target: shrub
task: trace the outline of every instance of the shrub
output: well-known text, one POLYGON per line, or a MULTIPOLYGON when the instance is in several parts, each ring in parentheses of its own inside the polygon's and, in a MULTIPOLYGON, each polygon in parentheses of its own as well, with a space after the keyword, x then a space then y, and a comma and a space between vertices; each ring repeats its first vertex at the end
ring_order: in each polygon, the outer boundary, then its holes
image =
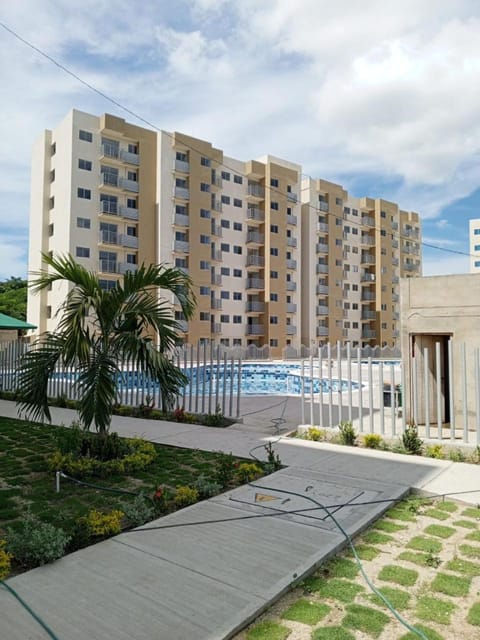
POLYGON ((141 494, 134 498, 134 500, 130 503, 125 503, 122 507, 124 514, 133 526, 139 526, 152 520, 155 514, 154 508, 152 503, 145 495, 141 494))
POLYGON ((430 445, 426 447, 425 454, 426 457, 437 459, 444 459, 445 456, 444 451, 442 445, 438 444, 433 444, 435 445, 430 445))
POLYGON ((173 493, 169 488, 164 485, 158 485, 153 495, 153 502, 156 508, 159 512, 164 513, 168 511, 173 500, 173 493))
POLYGON ((357 437, 355 430, 351 422, 341 422, 339 426, 339 432, 340 440, 341 444, 351 446, 355 446, 357 437))
POLYGON ((259 466, 254 463, 241 463, 238 468, 237 473, 238 477, 241 482, 249 482, 256 479, 262 474, 262 470, 259 466))
POLYGON ((221 427, 225 425, 225 419, 222 413, 221 408, 219 404, 217 404, 215 414, 207 414, 203 415, 200 422, 206 426, 221 427))
POLYGON ((318 428, 314 427, 309 427, 308 431, 305 433, 304 437, 306 440, 315 441, 322 441, 326 440, 326 431, 323 429, 318 428))
POLYGON ((85 433, 78 421, 73 421, 68 429, 63 428, 57 430, 56 437, 56 442, 58 450, 63 454, 71 453, 77 455, 80 453, 83 437, 84 439, 85 433))
POLYGON ((421 455, 423 446, 423 440, 420 439, 418 435, 418 427, 414 424, 409 424, 402 435, 402 441, 403 445, 408 453, 414 455, 421 455))
POLYGON ((0 580, 4 580, 8 575, 10 571, 12 555, 5 550, 6 542, 5 540, 0 540, 0 580))
POLYGON ((454 449, 456 450, 451 450, 448 455, 449 460, 456 462, 465 462, 466 458, 466 456, 462 450, 460 449, 454 449))
POLYGON ((56 527, 51 524, 42 522, 30 514, 28 514, 17 529, 7 528, 7 544, 6 549, 19 563, 28 568, 36 567, 53 561, 63 556, 67 545, 70 539, 62 529, 56 527))
POLYGON ((174 499, 176 506, 181 507, 187 506, 193 504, 198 501, 199 493, 197 489, 192 487, 186 486, 177 486, 176 493, 174 499))
POLYGON ((364 446, 367 448, 373 449, 377 449, 381 448, 382 444, 382 437, 378 434, 366 434, 363 439, 364 441, 364 446))
POLYGON ((271 473, 279 470, 283 467, 278 453, 276 453, 270 440, 264 447, 267 457, 267 461, 264 466, 264 468, 267 473, 271 473))
POLYGON ((216 464, 214 475, 215 480, 224 487, 231 483, 234 477, 238 464, 231 453, 228 454, 220 452, 216 464))
POLYGON ((124 515, 124 512, 119 510, 113 510, 106 514, 104 514, 96 510, 91 510, 88 515, 79 519, 80 523, 84 523, 90 536, 105 536, 117 534, 121 532, 121 521, 124 515))
POLYGON ((207 477, 203 475, 200 475, 195 482, 193 486, 198 491, 200 499, 207 499, 218 494, 222 490, 222 486, 218 483, 211 480, 207 477))

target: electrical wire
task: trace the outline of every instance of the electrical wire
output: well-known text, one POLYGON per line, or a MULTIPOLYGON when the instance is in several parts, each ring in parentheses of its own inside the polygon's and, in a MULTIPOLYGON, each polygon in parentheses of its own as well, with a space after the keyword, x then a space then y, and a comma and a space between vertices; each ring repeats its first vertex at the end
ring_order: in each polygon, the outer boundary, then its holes
MULTIPOLYGON (((164 134, 173 140, 174 136, 170 133, 165 131, 150 121, 124 105, 114 98, 99 89, 87 81, 60 62, 38 47, 1 21, 0 26, 1 27, 22 43, 46 59, 61 70, 72 77, 87 88, 118 108, 156 131, 164 134)), ((478 257, 473 254, 458 250, 451 249, 430 243, 413 239, 413 241, 426 247, 437 250, 469 257, 478 257)), ((303 206, 306 205, 317 213, 321 213, 344 221, 343 215, 334 214, 333 212, 324 212, 309 203, 299 203, 303 206)), ((388 231, 388 235, 395 239, 412 241, 411 237, 407 235, 402 235, 400 232, 388 231)), ((235 168, 229 166, 225 163, 221 163, 223 167, 247 179, 248 175, 240 172, 235 168)), ((270 190, 271 193, 277 193, 283 196, 286 195, 277 188, 270 185, 265 185, 265 189, 270 190)), ((205 155, 203 151, 183 142, 182 144, 187 148, 202 155, 205 155)), ((359 227, 363 227, 362 223, 352 220, 348 220, 349 224, 359 227)), ((371 228, 377 231, 384 229, 373 224, 371 228)), ((302 176, 313 180, 317 180, 306 174, 302 174, 302 176)), ((211 156, 209 160, 215 160, 211 156)), ((300 190, 308 190, 308 187, 300 190)))

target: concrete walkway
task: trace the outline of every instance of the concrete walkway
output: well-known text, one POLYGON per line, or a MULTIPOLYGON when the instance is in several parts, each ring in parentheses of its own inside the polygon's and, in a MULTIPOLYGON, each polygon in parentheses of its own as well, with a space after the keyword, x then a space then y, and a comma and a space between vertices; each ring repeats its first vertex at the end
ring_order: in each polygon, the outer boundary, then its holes
MULTIPOLYGON (((285 592, 293 580, 301 578, 345 545, 345 539, 332 520, 312 501, 331 506, 331 512, 349 535, 357 535, 390 506, 389 502, 361 505, 365 501, 398 500, 412 488, 428 492, 470 491, 458 498, 475 505, 480 499, 480 468, 470 465, 281 438, 274 446, 286 468, 259 481, 256 487, 244 486, 165 517, 138 530, 129 532, 72 554, 56 562, 12 578, 8 582, 52 629, 59 640, 164 640, 207 640, 229 638, 285 592), (298 492, 301 498, 287 492, 298 492)), ((272 424, 267 413, 261 425, 258 418, 223 430, 191 425, 114 417, 112 428, 123 435, 140 435, 154 442, 213 451, 221 450, 247 457, 254 446, 257 457, 264 457, 263 444, 272 438, 272 424)), ((0 637, 10 640, 43 640, 49 636, 5 589, 0 589, 0 637)), ((53 422, 69 424, 75 415, 71 410, 53 409, 53 422)), ((0 415, 16 417, 15 404, 0 400, 0 415)), ((251 399, 252 410, 257 399, 251 399)))

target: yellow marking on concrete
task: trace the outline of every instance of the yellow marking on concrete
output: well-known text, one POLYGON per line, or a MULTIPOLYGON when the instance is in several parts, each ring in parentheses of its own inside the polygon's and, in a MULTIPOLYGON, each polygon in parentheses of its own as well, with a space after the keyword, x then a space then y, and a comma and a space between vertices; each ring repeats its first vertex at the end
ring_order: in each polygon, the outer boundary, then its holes
POLYGON ((280 498, 276 496, 265 494, 256 493, 255 496, 255 502, 265 502, 279 500, 280 498))

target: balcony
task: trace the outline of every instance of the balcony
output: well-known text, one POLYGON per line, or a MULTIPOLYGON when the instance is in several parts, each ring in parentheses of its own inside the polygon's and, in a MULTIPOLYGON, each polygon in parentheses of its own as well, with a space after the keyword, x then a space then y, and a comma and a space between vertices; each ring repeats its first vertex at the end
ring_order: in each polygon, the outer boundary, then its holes
POLYGON ((174 243, 174 250, 175 252, 184 253, 188 253, 189 251, 189 241, 175 240, 174 243))
POLYGON ((262 301, 247 301, 246 304, 246 312, 249 313, 263 313, 265 310, 265 303, 262 301))
POLYGON ((288 201, 293 203, 297 203, 298 199, 298 198, 297 194, 293 192, 287 191, 287 199, 288 201))
POLYGON ((256 222, 260 223, 264 221, 264 213, 257 207, 250 207, 250 205, 247 209, 247 219, 250 221, 256 222))
POLYGON ((211 334, 218 334, 222 333, 221 323, 213 322, 210 328, 211 334))
POLYGON ((223 231, 221 226, 219 225, 215 225, 213 222, 211 225, 211 235, 217 237, 222 237, 223 235, 223 231))
POLYGON ((409 271, 416 271, 418 268, 418 266, 414 264, 408 263, 407 263, 403 265, 404 270, 409 271))
POLYGON ((98 271, 101 273, 117 273, 118 271, 118 262, 113 260, 99 260, 98 271))
POLYGON ((176 159, 174 167, 176 172, 177 171, 183 173, 189 173, 190 171, 190 167, 189 162, 176 159))
POLYGON ((117 216, 119 211, 118 203, 116 202, 101 201, 100 204, 100 214, 106 214, 113 215, 117 216))
POLYGON ((286 218, 287 225, 291 225, 296 226, 297 224, 297 216, 293 215, 287 215, 286 218))
POLYGON ((133 220, 139 220, 139 213, 138 209, 128 207, 124 206, 120 206, 120 215, 128 219, 133 220))
POLYGON ((222 309, 222 299, 218 299, 212 298, 211 301, 211 309, 219 310, 222 309))
POLYGON ((117 232, 111 231, 100 231, 99 234, 99 243, 103 244, 107 244, 118 245, 119 243, 119 237, 117 232))
POLYGON ((109 158, 118 159, 119 155, 119 145, 106 142, 101 145, 101 156, 107 157, 109 158))
POLYGON ((366 329, 362 329, 362 333, 361 335, 362 339, 368 339, 368 340, 377 338, 376 337, 376 331, 374 330, 366 329))
POLYGON ((297 268, 297 261, 293 259, 287 259, 286 261, 286 265, 287 269, 294 270, 298 269, 297 268))
POLYGON ((316 336, 319 337, 326 337, 329 335, 329 331, 328 327, 322 326, 317 326, 316 331, 316 336))
POLYGON ((174 194, 175 198, 181 199, 184 200, 189 200, 189 189, 185 187, 175 186, 174 190, 174 194))
POLYGON ((362 216, 361 221, 362 225, 374 227, 375 225, 375 219, 369 216, 362 216))
POLYGON ((371 283, 375 282, 375 274, 367 272, 363 272, 361 275, 361 282, 364 283, 371 283))
POLYGON ((324 243, 320 242, 321 243, 316 243, 316 251, 317 253, 321 253, 328 254, 329 249, 328 248, 328 243, 324 243))
POLYGON ((362 290, 361 300, 362 302, 369 301, 367 302, 374 301, 376 297, 374 292, 369 291, 364 289, 365 290, 362 290))
POLYGON ((392 239, 392 247, 396 249, 399 247, 399 244, 397 240, 396 239, 392 239))
POLYGON ((138 267, 138 265, 124 262, 120 262, 119 264, 118 262, 118 271, 120 274, 124 274, 130 271, 135 272, 137 271, 138 267))
POLYGON ((138 154, 130 152, 126 150, 121 150, 120 153, 120 158, 123 162, 134 165, 138 166, 140 163, 140 158, 138 154))
POLYGON ((328 315, 328 306, 321 305, 317 305, 316 310, 316 315, 328 315))
POLYGON ((392 294, 392 301, 395 302, 399 302, 400 298, 399 294, 394 294, 396 293, 392 294))
POLYGON ((211 259, 218 262, 222 261, 222 251, 220 250, 212 249, 211 252, 211 259))
POLYGON ((263 267, 265 262, 265 260, 263 256, 258 255, 254 254, 249 254, 251 255, 247 255, 246 262, 246 266, 249 267, 263 267))
POLYGON ((316 266, 316 273, 328 273, 329 269, 328 265, 326 264, 318 263, 316 266))
POLYGON ((247 234, 246 244, 255 244, 260 245, 264 244, 264 240, 265 240, 264 234, 254 231, 248 231, 247 234))
POLYGON ((179 330, 185 333, 187 333, 189 328, 188 322, 185 320, 176 320, 177 324, 179 330))
POLYGON ((391 226, 392 230, 397 231, 399 227, 398 222, 392 221, 391 226))
POLYGON ((262 200, 264 199, 264 189, 260 184, 254 183, 250 183, 249 182, 248 187, 247 197, 255 199, 262 200))
POLYGON ((102 172, 101 175, 101 180, 100 187, 119 187, 119 176, 116 174, 102 172))
POLYGON ((399 282, 399 277, 395 275, 396 276, 392 276, 392 283, 394 284, 398 284, 399 282))
POLYGON ((320 210, 324 212, 328 212, 329 211, 329 207, 328 202, 324 201, 319 201, 318 204, 319 211, 320 210))
POLYGON ((297 304, 295 303, 287 303, 286 306, 286 312, 289 313, 296 313, 297 311, 297 304))
POLYGON ((329 289, 328 285, 318 284, 316 287, 316 294, 319 294, 328 295, 329 291, 329 289))
POLYGON ((400 331, 396 329, 392 331, 392 336, 396 338, 400 337, 400 331))
POLYGON ((216 286, 221 286, 222 284, 222 275, 220 274, 211 274, 211 285, 216 286))
POLYGON ((392 257, 392 265, 395 266, 399 266, 399 259, 394 257, 393 259, 392 257))
POLYGON ((297 282, 287 281, 286 286, 287 291, 296 291, 297 289, 297 282))
POLYGON ((139 191, 139 185, 138 181, 127 179, 129 178, 120 177, 119 182, 119 186, 124 190, 136 193, 140 192, 139 191))
POLYGON ((120 234, 120 243, 123 247, 137 249, 139 244, 138 237, 125 234, 120 234))
POLYGON ((174 217, 174 224, 177 226, 181 226, 185 227, 189 226, 189 216, 187 215, 180 214, 176 213, 174 217))
POLYGON ((297 238, 287 237, 287 243, 286 241, 287 246, 295 248, 297 247, 297 238))
POLYGON ((218 212, 222 212, 222 205, 221 201, 214 198, 212 198, 211 203, 211 209, 218 212))
POLYGON ((394 312, 392 315, 393 320, 398 321, 400 318, 400 313, 398 312, 394 312))
POLYGON ((374 237, 369 235, 370 234, 362 234, 360 240, 360 244, 362 245, 373 246, 375 245, 375 241, 374 237))
POLYGON ((363 253, 362 251, 361 260, 361 264, 375 264, 375 257, 367 253, 363 253))
POLYGON ((403 234, 405 237, 418 238, 419 236, 419 230, 417 229, 404 229, 403 234))
POLYGON ((376 316, 376 312, 369 309, 362 309, 361 318, 363 320, 375 320, 376 316))
POLYGON ((246 285, 246 289, 253 290, 251 289, 259 290, 263 290, 265 287, 265 282, 263 279, 257 278, 247 278, 246 285))
POLYGON ((263 335, 264 333, 264 326, 261 324, 248 324, 250 325, 246 325, 246 335, 263 335))
POLYGON ((215 187, 220 188, 223 186, 223 181, 221 177, 222 176, 212 175, 211 180, 211 185, 215 187))
POLYGON ((317 224, 317 231, 323 233, 328 233, 329 229, 328 224, 329 223, 319 222, 317 224))
POLYGON ((297 327, 293 325, 286 325, 286 335, 296 335, 297 331, 297 327))

